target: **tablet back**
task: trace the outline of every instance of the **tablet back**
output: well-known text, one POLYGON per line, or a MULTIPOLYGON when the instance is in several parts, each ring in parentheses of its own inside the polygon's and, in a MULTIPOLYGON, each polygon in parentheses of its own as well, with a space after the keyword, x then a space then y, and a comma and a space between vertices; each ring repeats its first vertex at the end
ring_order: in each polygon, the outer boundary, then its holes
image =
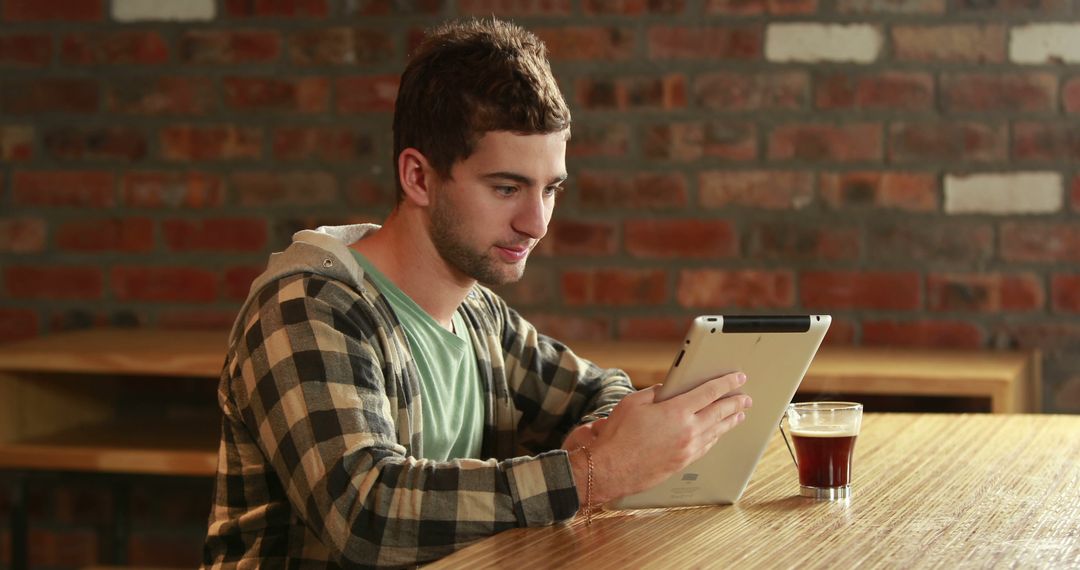
POLYGON ((827 315, 771 316, 702 316, 695 319, 658 395, 660 401, 685 392, 708 380, 735 371, 745 372, 749 378, 740 391, 753 397, 753 407, 748 410, 745 421, 724 435, 705 456, 652 489, 613 502, 609 507, 623 509, 719 504, 731 504, 740 498, 757 464, 808 368, 831 322, 831 317, 827 315))

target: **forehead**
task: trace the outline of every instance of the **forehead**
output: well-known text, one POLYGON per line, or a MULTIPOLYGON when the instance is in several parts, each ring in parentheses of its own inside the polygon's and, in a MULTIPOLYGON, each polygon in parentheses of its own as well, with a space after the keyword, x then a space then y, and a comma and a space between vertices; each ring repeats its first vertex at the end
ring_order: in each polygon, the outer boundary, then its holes
POLYGON ((456 165, 470 171, 494 171, 513 172, 544 179, 564 174, 566 145, 569 137, 569 129, 549 134, 521 134, 508 131, 491 131, 484 134, 477 142, 471 155, 456 165))

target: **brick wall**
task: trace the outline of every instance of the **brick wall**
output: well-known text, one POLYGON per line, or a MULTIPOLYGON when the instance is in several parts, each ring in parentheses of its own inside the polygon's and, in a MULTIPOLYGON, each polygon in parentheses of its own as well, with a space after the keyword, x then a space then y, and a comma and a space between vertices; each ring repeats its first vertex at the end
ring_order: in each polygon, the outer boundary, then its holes
POLYGON ((318 224, 381 220, 393 203, 390 123, 398 73, 423 28, 445 17, 464 14, 510 16, 544 37, 576 121, 568 159, 572 179, 525 280, 503 293, 538 324, 560 337, 664 338, 680 336, 689 317, 704 312, 831 312, 837 319, 828 343, 1043 349, 1046 410, 1080 413, 1080 46, 1080 2, 1059 0, 0 0, 0 339, 9 340, 70 328, 111 324, 225 328, 269 252, 282 248, 294 230, 318 224))

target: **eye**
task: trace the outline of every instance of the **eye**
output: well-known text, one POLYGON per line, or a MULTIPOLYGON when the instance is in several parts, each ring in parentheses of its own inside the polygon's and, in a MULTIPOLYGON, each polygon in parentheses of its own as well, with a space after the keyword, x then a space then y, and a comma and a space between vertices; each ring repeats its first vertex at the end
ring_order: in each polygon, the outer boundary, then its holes
POLYGON ((560 186, 549 186, 544 189, 544 197, 556 197, 562 193, 565 189, 560 186))
POLYGON ((495 192, 501 196, 507 197, 511 196, 517 192, 517 187, 513 186, 496 186, 494 188, 495 192))

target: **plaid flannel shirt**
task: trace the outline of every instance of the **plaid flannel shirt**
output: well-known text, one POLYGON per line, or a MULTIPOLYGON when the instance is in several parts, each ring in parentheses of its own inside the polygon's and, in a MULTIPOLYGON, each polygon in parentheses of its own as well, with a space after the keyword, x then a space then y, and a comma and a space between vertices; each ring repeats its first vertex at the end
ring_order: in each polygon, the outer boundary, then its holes
POLYGON ((215 490, 203 564, 209 568, 406 566, 437 559, 476 540, 515 527, 548 525, 574 517, 579 505, 567 453, 557 448, 573 426, 602 417, 632 389, 626 375, 617 370, 602 370, 537 331, 493 292, 477 285, 459 309, 471 332, 485 393, 483 458, 438 462, 422 459, 422 425, 420 381, 403 331, 390 306, 346 251, 318 236, 296 242, 285 252, 302 261, 298 268, 256 285, 234 328, 220 382, 219 401, 224 417, 215 490))

